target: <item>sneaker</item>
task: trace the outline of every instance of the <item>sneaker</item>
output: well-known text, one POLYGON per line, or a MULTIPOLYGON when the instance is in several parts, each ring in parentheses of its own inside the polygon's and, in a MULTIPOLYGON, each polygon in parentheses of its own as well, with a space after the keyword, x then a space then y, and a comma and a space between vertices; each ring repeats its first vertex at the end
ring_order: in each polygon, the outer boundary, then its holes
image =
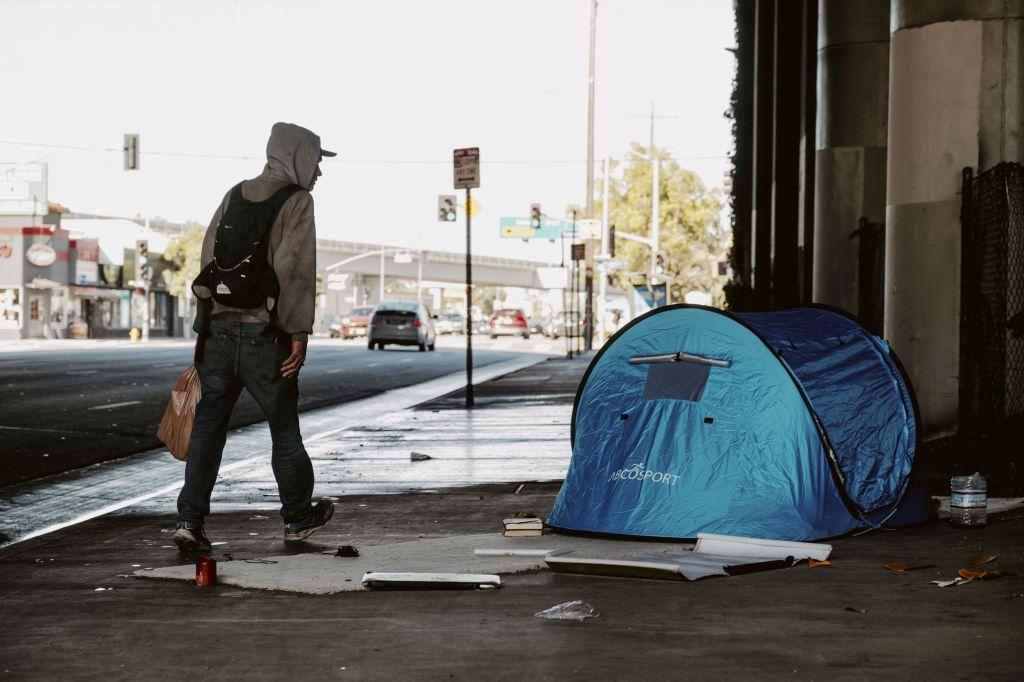
POLYGON ((334 506, 332 501, 323 500, 313 504, 309 513, 301 520, 286 524, 285 531, 285 542, 291 542, 302 541, 326 525, 333 515, 334 511, 334 506))
POLYGON ((192 522, 179 521, 176 525, 173 540, 179 551, 207 551, 211 550, 212 546, 205 534, 202 525, 192 522))

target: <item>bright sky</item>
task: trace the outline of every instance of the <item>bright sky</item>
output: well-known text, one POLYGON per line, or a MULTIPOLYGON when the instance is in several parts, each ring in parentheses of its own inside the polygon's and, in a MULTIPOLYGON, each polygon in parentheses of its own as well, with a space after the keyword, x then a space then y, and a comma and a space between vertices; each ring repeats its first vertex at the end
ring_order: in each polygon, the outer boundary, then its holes
MULTIPOLYGON (((558 246, 498 238, 500 216, 527 216, 530 203, 541 202, 546 214, 560 217, 568 203, 585 204, 585 176, 589 0, 376 0, 323 2, 140 0, 130 2, 6 0, 0 6, 4 59, 0 139, 118 151, 84 151, 0 143, 0 162, 48 161, 51 199, 80 212, 129 216, 139 214, 206 223, 225 191, 239 180, 259 173, 271 123, 282 119, 312 128, 339 157, 322 163, 324 174, 314 192, 319 237, 459 251, 464 248, 464 222, 436 223, 437 194, 452 193, 452 148, 480 146, 483 184, 473 195, 484 207, 473 223, 474 252, 518 258, 558 260, 558 246), (122 171, 121 141, 127 131, 141 134, 141 171, 122 171), (149 152, 258 157, 251 160, 158 155, 149 152)), ((632 140, 648 144, 650 104, 669 118, 656 121, 656 141, 712 186, 721 186, 731 140, 726 118, 733 66, 732 0, 599 0, 596 79, 596 156, 622 156, 632 140)))

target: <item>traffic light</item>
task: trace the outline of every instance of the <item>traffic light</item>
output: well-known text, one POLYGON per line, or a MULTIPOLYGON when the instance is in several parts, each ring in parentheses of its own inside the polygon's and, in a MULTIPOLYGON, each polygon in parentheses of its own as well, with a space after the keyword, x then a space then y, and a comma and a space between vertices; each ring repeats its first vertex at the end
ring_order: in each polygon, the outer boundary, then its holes
POLYGON ((139 134, 124 134, 123 139, 124 170, 139 170, 139 134))
POLYGON ((455 195, 438 195, 438 221, 443 222, 452 222, 456 221, 456 203, 457 199, 455 195))
POLYGON ((666 259, 664 254, 657 251, 655 261, 655 274, 664 274, 665 270, 666 263, 666 259))
POLYGON ((136 263, 137 279, 143 282, 148 282, 150 278, 150 269, 148 261, 148 240, 136 240, 136 263))
POLYGON ((533 229, 539 229, 541 226, 541 219, 542 215, 541 208, 541 204, 536 203, 531 205, 530 210, 530 224, 533 229))
POLYGON ((614 224, 611 224, 608 229, 608 253, 610 257, 614 258, 615 254, 615 231, 616 229, 614 224))

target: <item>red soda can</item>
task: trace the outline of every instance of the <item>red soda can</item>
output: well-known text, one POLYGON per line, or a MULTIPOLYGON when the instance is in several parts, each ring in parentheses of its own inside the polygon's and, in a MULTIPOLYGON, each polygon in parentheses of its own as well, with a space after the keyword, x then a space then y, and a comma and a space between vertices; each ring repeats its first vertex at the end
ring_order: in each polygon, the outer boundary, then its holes
POLYGON ((196 565, 196 582, 197 586, 210 587, 217 585, 217 579, 216 560, 211 556, 205 555, 198 558, 196 565))

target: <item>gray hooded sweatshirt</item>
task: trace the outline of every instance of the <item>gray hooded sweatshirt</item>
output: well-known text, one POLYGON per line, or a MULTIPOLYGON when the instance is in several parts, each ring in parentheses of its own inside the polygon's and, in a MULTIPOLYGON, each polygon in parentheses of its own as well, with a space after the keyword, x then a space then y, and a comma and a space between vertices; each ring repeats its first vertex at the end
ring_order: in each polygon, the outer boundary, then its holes
MULTIPOLYGON (((247 200, 259 202, 267 199, 285 185, 296 184, 306 189, 295 192, 283 205, 269 233, 268 262, 275 272, 280 284, 279 299, 267 303, 276 310, 276 325, 294 340, 305 340, 312 331, 315 311, 316 283, 316 243, 313 200, 309 190, 313 187, 316 169, 321 157, 320 138, 307 129, 289 123, 275 123, 267 145, 267 163, 260 175, 243 183, 242 194, 247 200)), ((214 240, 219 222, 230 202, 230 189, 214 214, 205 236, 202 250, 201 265, 204 269, 213 260, 214 240)), ((213 301, 212 314, 228 311, 243 312, 270 323, 270 314, 266 308, 241 309, 224 306, 213 301)), ((197 331, 202 327, 198 318, 194 326, 197 331)))

